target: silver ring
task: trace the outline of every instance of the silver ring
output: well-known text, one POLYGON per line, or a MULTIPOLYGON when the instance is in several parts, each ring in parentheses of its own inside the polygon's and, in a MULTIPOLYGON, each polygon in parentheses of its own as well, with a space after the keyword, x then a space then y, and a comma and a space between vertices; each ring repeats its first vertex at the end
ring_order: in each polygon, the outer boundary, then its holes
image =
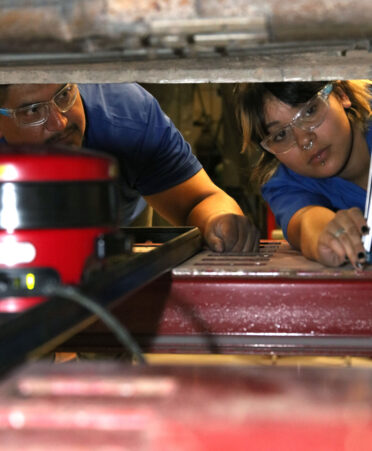
POLYGON ((310 150, 313 146, 313 142, 311 139, 308 144, 309 145, 303 145, 303 149, 306 150, 310 150))
POLYGON ((337 238, 341 235, 347 232, 345 230, 343 227, 340 227, 339 229, 335 231, 333 235, 334 235, 335 238, 337 238))

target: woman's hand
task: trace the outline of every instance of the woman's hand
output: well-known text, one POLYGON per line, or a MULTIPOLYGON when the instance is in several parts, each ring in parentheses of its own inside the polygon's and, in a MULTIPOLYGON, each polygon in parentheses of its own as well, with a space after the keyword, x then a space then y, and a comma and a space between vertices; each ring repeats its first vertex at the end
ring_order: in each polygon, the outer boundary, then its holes
POLYGON ((368 233, 368 228, 363 214, 359 208, 355 207, 347 210, 341 210, 336 213, 333 219, 326 224, 319 236, 317 246, 317 260, 323 264, 329 266, 338 266, 348 261, 358 270, 362 270, 366 260, 365 250, 362 243, 362 235, 368 233))

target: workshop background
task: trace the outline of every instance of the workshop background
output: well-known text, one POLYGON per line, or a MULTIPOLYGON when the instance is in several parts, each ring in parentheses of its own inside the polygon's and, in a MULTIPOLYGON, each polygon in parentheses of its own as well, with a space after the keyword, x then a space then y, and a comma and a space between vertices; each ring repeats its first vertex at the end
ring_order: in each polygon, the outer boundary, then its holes
MULTIPOLYGON (((260 255, 224 258, 197 253, 195 265, 187 255, 183 266, 173 262, 199 243, 196 236, 173 250, 168 242, 148 252, 159 257, 155 264, 137 265, 125 255, 129 263, 126 270, 102 281, 98 276, 92 278, 93 292, 101 305, 117 307, 112 311, 145 351, 150 364, 190 364, 189 368, 133 367, 124 371, 120 361, 85 366, 51 365, 15 370, 17 365, 59 345, 59 351, 122 351, 124 347, 83 309, 58 296, 13 320, 4 318, 1 327, 0 368, 13 370, 0 385, 0 448, 45 450, 56 449, 122 449, 124 443, 130 449, 207 449, 261 449, 300 450, 370 450, 372 431, 371 351, 372 347, 372 270, 358 274, 351 268, 325 268, 306 259, 281 243, 268 243, 260 255), (136 280, 144 283, 135 287, 122 285, 136 280)), ((234 117, 231 92, 235 83, 244 82, 372 78, 372 1, 363 0, 0 0, 0 83, 66 83, 66 78, 77 83, 139 82, 152 92, 189 142, 214 181, 236 198, 242 207, 265 233, 268 214, 256 187, 249 186, 250 161, 240 151, 240 137, 234 117)))
MULTIPOLYGON (((261 196, 259 187, 250 183, 250 174, 255 161, 241 150, 241 134, 235 114, 234 93, 235 84, 221 84, 215 83, 203 84, 143 84, 143 86, 156 97, 163 109, 176 125, 191 146, 194 154, 198 157, 207 173, 215 183, 233 197, 239 204, 242 209, 262 231, 262 237, 267 239, 267 207, 261 196)), ((165 224, 156 213, 153 218, 153 225, 165 224)))

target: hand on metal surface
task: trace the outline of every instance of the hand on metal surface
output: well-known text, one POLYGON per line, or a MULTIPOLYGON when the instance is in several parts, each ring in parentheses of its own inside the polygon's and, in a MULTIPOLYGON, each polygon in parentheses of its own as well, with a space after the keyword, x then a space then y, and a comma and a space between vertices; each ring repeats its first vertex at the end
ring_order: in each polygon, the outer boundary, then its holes
POLYGON ((258 251, 259 239, 260 234, 258 229, 254 226, 249 218, 245 216, 233 214, 221 214, 210 219, 205 227, 204 238, 211 250, 218 252, 241 252, 258 251))
POLYGON ((328 266, 338 266, 349 260, 352 265, 358 270, 362 270, 366 262, 366 256, 364 247, 362 243, 362 236, 368 232, 366 221, 360 209, 355 207, 350 209, 338 211, 333 219, 325 227, 319 237, 317 248, 318 248, 318 258, 320 262, 328 266))

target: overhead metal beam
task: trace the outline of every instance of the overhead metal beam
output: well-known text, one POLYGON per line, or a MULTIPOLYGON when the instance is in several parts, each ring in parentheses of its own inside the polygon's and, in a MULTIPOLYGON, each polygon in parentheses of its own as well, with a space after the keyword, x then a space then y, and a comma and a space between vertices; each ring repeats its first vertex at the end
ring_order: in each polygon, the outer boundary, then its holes
POLYGON ((367 79, 372 79, 372 53, 365 50, 357 50, 343 51, 326 48, 322 51, 297 53, 286 53, 275 51, 270 54, 253 54, 241 56, 223 56, 217 55, 200 58, 174 58, 140 61, 124 61, 118 56, 114 58, 110 55, 102 55, 102 62, 95 56, 90 62, 83 55, 80 60, 76 56, 72 56, 70 62, 64 61, 53 64, 46 62, 35 64, 31 63, 14 65, 0 62, 0 84, 13 83, 63 83, 67 81, 82 83, 136 82, 149 83, 198 83, 213 82, 218 83, 231 82, 294 81, 298 80, 367 79))

